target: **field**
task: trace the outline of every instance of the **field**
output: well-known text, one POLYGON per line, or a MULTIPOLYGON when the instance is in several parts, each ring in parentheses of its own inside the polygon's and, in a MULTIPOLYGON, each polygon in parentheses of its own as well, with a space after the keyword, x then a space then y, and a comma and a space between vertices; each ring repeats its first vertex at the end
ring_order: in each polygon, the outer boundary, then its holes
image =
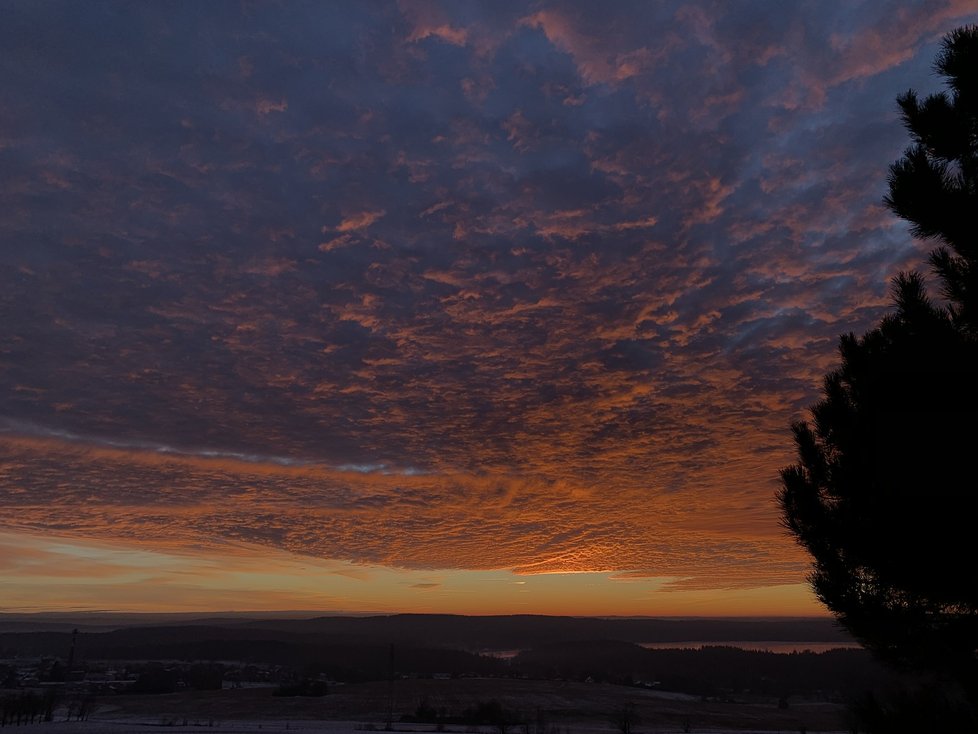
MULTIPOLYGON (((506 711, 520 712, 519 720, 529 724, 515 724, 508 729, 515 734, 590 734, 618 732, 613 718, 625 709, 633 712, 634 734, 681 732, 688 726, 690 732, 749 731, 757 732, 846 731, 844 707, 836 703, 791 701, 788 708, 779 708, 776 700, 703 701, 695 697, 598 683, 469 678, 444 680, 413 679, 396 681, 393 688, 393 725, 396 730, 422 732, 435 731, 435 725, 400 723, 401 715, 412 715, 422 700, 438 711, 460 712, 489 700, 497 699, 506 711)), ((389 702, 389 684, 381 682, 340 686, 323 698, 285 698, 272 696, 272 689, 260 688, 138 696, 103 697, 90 721, 79 724, 52 723, 35 727, 40 732, 110 732, 175 730, 200 732, 203 727, 225 732, 326 731, 340 733, 385 729, 389 702)), ((444 731, 465 734, 499 732, 499 728, 445 724, 444 731)))

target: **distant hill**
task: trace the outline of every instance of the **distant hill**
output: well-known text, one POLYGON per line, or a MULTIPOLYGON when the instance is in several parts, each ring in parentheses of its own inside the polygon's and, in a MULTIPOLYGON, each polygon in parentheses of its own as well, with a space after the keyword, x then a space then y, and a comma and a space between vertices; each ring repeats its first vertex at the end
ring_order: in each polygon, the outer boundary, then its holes
MULTIPOLYGON (((879 669, 863 650, 840 650, 820 655, 809 653, 787 655, 723 647, 726 641, 850 642, 830 621, 822 619, 698 619, 684 620, 509 616, 396 615, 365 617, 322 617, 307 619, 185 619, 166 625, 136 625, 93 630, 79 614, 75 661, 176 661, 270 666, 303 675, 316 674, 347 682, 384 680, 391 674, 391 651, 393 645, 393 669, 398 676, 429 677, 439 674, 573 680, 647 686, 702 695, 723 696, 725 691, 752 691, 779 696, 797 692, 838 692, 881 677, 879 669), (648 650, 636 643, 695 641, 718 644, 698 650, 648 650), (514 655, 510 661, 479 652, 505 650, 514 655)), ((44 630, 0 632, 0 658, 44 657, 66 659, 73 639, 68 627, 44 630)))
MULTIPOLYGON (((351 640, 335 636, 257 628, 186 625, 162 627, 141 627, 81 634, 77 636, 75 660, 83 663, 87 660, 213 662, 231 662, 288 668, 300 672, 314 671, 338 680, 357 681, 386 679, 390 671, 390 643, 378 640, 351 640)), ((399 674, 428 676, 443 672, 482 675, 504 674, 508 666, 505 661, 443 646, 435 647, 402 643, 395 646, 395 669, 399 674)), ((0 633, 0 658, 50 657, 67 658, 72 639, 71 632, 38 632, 0 633)))
POLYGON ((456 647, 475 651, 522 649, 549 643, 590 640, 615 640, 635 643, 685 641, 794 641, 851 643, 852 639, 829 618, 777 618, 773 619, 707 618, 698 619, 602 618, 531 615, 477 616, 400 614, 385 616, 355 617, 324 617, 302 620, 269 620, 242 622, 243 626, 364 639, 382 639, 394 642, 409 641, 430 645, 456 647))
POLYGON ((841 698, 853 692, 880 686, 892 677, 863 649, 838 649, 818 654, 810 652, 783 654, 712 645, 701 649, 667 649, 649 650, 630 643, 601 641, 597 642, 572 642, 541 646, 521 653, 513 660, 513 667, 531 678, 555 680, 583 680, 653 687, 658 690, 675 691, 710 697, 722 697, 730 693, 751 693, 778 697, 799 694, 841 698))
POLYGON ((119 630, 146 630, 145 635, 191 635, 200 633, 161 631, 193 627, 210 630, 207 634, 245 635, 252 639, 255 631, 274 631, 276 638, 285 635, 316 635, 320 640, 333 639, 348 642, 408 643, 473 651, 523 649, 542 644, 582 640, 613 640, 637 643, 695 641, 790 641, 851 643, 852 639, 829 618, 783 618, 761 619, 725 618, 673 619, 649 618, 606 618, 530 615, 475 616, 412 614, 361 616, 323 616, 308 618, 263 618, 245 614, 216 616, 180 614, 169 615, 89 613, 58 615, 0 615, 0 632, 69 632, 74 628, 95 633, 119 630))

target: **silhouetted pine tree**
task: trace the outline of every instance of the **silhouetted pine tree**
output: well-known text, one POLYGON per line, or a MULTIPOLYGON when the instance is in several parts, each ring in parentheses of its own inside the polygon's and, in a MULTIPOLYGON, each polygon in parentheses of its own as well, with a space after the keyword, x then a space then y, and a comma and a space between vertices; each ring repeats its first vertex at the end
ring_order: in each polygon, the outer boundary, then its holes
POLYGON ((900 274, 892 283, 896 310, 861 338, 849 333, 840 340, 841 366, 824 378, 824 397, 811 408, 811 421, 793 425, 799 462, 782 470, 781 506, 783 523, 813 556, 812 585, 818 597, 859 640, 889 663, 936 674, 959 685, 974 706, 978 701, 978 188, 978 26, 958 29, 946 37, 934 68, 946 79, 949 91, 920 100, 912 90, 897 99, 913 144, 890 169, 888 207, 911 224, 912 234, 938 243, 929 260, 946 303, 932 303, 919 273, 900 274))
POLYGON ((938 240, 939 245, 930 255, 931 266, 942 282, 942 295, 949 300, 949 315, 959 327, 975 335, 978 330, 978 244, 975 239, 978 196, 978 38, 978 26, 959 29, 947 35, 934 69, 946 79, 951 92, 931 95, 921 103, 912 89, 898 98, 904 123, 914 143, 891 168, 889 180, 890 193, 884 200, 893 212, 912 223, 911 232, 918 237, 938 240))

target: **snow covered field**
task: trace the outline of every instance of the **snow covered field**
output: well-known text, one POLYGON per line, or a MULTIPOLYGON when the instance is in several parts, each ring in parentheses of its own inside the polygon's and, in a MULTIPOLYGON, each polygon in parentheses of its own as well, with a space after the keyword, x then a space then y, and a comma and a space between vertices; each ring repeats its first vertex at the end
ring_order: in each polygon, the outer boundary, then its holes
MULTIPOLYGON (((11 728, 11 732, 37 732, 45 734, 121 734, 141 732, 196 734, 277 734, 284 732, 339 734, 378 734, 384 731, 387 711, 392 710, 395 731, 411 734, 436 734, 432 723, 405 723, 422 701, 436 710, 464 712, 492 700, 530 726, 510 725, 505 734, 619 734, 615 723, 626 709, 632 718, 632 734, 680 734, 688 724, 690 732, 712 734, 735 732, 843 732, 847 713, 841 703, 792 697, 785 708, 769 696, 740 697, 737 701, 702 698, 688 694, 598 683, 512 679, 400 679, 393 690, 386 681, 343 685, 323 697, 275 697, 272 689, 234 689, 150 695, 120 695, 100 697, 88 722, 65 722, 66 710, 59 706, 53 722, 11 728)), ((443 734, 500 734, 498 728, 445 722, 443 734)))
MULTIPOLYGON (((215 722, 209 727, 206 721, 194 726, 193 721, 186 725, 171 725, 167 723, 118 719, 94 719, 86 722, 54 722, 16 727, 9 727, 11 734, 202 734, 209 732, 219 734, 289 734, 293 732, 333 734, 364 734, 364 725, 356 722, 326 721, 260 721, 240 720, 224 722, 215 722)), ((691 728, 692 734, 773 734, 776 730, 764 729, 725 729, 691 728)), ((609 734, 612 729, 595 727, 587 722, 578 726, 567 727, 572 734, 609 734)), ((634 734, 679 734, 683 728, 668 727, 662 728, 652 727, 638 727, 634 734)), ((470 728, 461 729, 446 728, 446 734, 490 734, 488 727, 480 730, 470 728)), ((394 732, 431 732, 432 728, 428 727, 412 729, 396 726, 394 732)), ((514 734, 523 734, 519 728, 513 728, 514 734)), ((824 734, 845 734, 842 730, 824 734)), ((783 734, 790 734, 782 730, 777 730, 783 734)), ((376 730, 383 731, 382 725, 376 730)))

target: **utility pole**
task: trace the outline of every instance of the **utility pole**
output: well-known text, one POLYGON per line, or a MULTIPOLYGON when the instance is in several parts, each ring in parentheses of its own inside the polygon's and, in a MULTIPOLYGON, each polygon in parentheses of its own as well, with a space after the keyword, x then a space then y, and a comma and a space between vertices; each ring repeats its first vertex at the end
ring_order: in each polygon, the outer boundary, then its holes
POLYGON ((72 633, 71 644, 68 659, 65 680, 71 680, 71 674, 74 667, 74 663, 76 648, 77 637, 79 632, 77 628, 75 628, 72 633))

